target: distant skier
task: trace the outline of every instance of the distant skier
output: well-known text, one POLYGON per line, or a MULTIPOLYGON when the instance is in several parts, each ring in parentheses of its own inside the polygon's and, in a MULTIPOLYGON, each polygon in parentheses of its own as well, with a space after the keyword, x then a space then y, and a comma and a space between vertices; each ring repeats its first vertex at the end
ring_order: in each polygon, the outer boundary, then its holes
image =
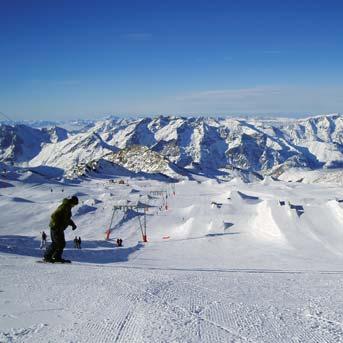
POLYGON ((74 248, 77 249, 78 247, 78 239, 76 235, 73 241, 74 243, 74 248))
POLYGON ((75 230, 77 227, 71 219, 71 209, 79 203, 77 196, 73 196, 69 199, 65 198, 60 206, 55 210, 51 216, 50 227, 50 232, 52 243, 47 249, 44 256, 44 261, 53 263, 56 262, 71 262, 62 258, 63 251, 66 244, 65 240, 64 231, 69 225, 72 226, 72 230, 75 230))
POLYGON ((117 242, 117 246, 120 247, 122 246, 122 239, 120 238, 118 238, 116 242, 117 242))
POLYGON ((46 247, 46 242, 47 236, 45 232, 43 231, 41 236, 41 240, 40 249, 43 249, 41 248, 46 247))
POLYGON ((81 237, 79 237, 78 240, 78 249, 81 249, 81 237))

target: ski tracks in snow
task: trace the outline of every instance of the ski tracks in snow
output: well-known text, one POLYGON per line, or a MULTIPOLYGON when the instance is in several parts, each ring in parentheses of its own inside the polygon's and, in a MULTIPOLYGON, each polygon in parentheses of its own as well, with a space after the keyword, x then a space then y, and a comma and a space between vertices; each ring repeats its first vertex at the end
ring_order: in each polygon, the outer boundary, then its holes
MULTIPOLYGON (((16 285, 13 291, 21 297, 18 301, 32 308, 31 317, 37 321, 26 328, 3 330, 0 334, 0 342, 93 342, 97 343, 116 342, 261 342, 343 342, 343 313, 339 305, 343 300, 341 275, 316 273, 232 273, 165 270, 156 270, 75 264, 67 266, 33 265, 15 266, 15 270, 11 270, 12 281, 16 280, 20 275, 25 282, 16 285), (49 311, 56 308, 60 311, 49 311), (39 298, 41 303, 37 304, 39 298)), ((16 318, 7 318, 15 323, 27 318, 29 309, 21 312, 16 310, 16 318)), ((1 296, 5 296, 11 291, 12 283, 3 283, 1 296)), ((10 317, 11 313, 7 311, 6 315, 10 317)))
POLYGON ((47 325, 43 324, 36 324, 38 325, 34 325, 27 328, 22 328, 12 329, 7 332, 0 332, 0 342, 6 342, 10 343, 15 342, 21 342, 24 338, 26 342, 33 341, 34 341, 34 336, 47 325))
MULTIPOLYGON (((206 308, 199 309, 198 305, 194 306, 196 302, 194 297, 187 294, 188 298, 190 296, 190 301, 192 304, 193 309, 189 309, 169 300, 164 296, 158 295, 165 290, 173 288, 174 283, 169 281, 165 285, 158 283, 155 288, 142 290, 148 295, 149 302, 155 302, 158 307, 162 307, 167 312, 171 312, 182 320, 177 324, 177 331, 180 331, 181 328, 185 326, 190 326, 189 329, 194 331, 194 339, 198 338, 199 341, 204 334, 202 334, 199 326, 203 323, 206 328, 207 334, 212 331, 217 331, 212 329, 214 328, 223 331, 232 339, 237 342, 239 340, 251 342, 249 339, 239 334, 233 330, 201 315, 201 314, 206 308)), ((210 334, 210 341, 214 341, 210 334)), ((135 290, 139 291, 138 286, 135 290)), ((194 289, 188 289, 188 290, 194 291, 194 289)), ((226 337, 227 340, 229 337, 226 337)))
MULTIPOLYGON (((80 333, 74 332, 77 336, 85 338, 84 331, 91 332, 90 340, 97 342, 264 342, 340 342, 343 336, 342 325, 337 321, 306 315, 307 302, 298 307, 301 295, 296 294, 297 288, 290 289, 281 282, 288 275, 249 275, 247 280, 245 275, 230 275, 225 277, 213 272, 199 278, 198 273, 169 272, 165 273, 155 271, 119 269, 122 276, 113 278, 116 290, 111 297, 88 322, 87 327, 80 326, 80 333), (269 288, 276 287, 281 294, 275 294, 272 298, 269 288)), ((116 268, 100 268, 107 277, 113 270, 118 275, 116 268)), ((325 302, 316 304, 317 308, 325 307, 325 302)), ((332 314, 337 317, 337 313, 332 314)))

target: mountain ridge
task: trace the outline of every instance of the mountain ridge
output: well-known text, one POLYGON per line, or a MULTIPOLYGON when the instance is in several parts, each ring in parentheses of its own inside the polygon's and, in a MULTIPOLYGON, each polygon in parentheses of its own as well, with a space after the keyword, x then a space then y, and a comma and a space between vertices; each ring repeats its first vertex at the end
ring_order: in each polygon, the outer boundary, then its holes
POLYGON ((343 115, 332 114, 299 119, 261 120, 257 119, 231 118, 162 116, 133 119, 125 118, 111 118, 95 122, 86 129, 75 132, 56 127, 36 129, 21 124, 12 126, 0 124, 0 161, 17 165, 25 165, 35 167, 42 165, 61 168, 70 173, 78 164, 84 165, 92 161, 104 158, 110 154, 131 154, 131 161, 125 163, 136 173, 140 167, 142 171, 164 172, 165 166, 154 165, 164 158, 176 168, 211 177, 220 175, 234 169, 265 175, 279 174, 292 167, 314 169, 334 169, 343 167, 343 115), (149 168, 142 163, 134 162, 139 158, 128 148, 141 145, 140 151, 150 157, 155 156, 150 162, 149 168))

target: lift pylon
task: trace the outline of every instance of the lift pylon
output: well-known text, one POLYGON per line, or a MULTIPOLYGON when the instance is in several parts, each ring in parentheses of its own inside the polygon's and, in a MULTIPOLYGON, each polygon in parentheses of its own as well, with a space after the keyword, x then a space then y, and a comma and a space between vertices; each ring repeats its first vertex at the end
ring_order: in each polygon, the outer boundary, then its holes
POLYGON ((143 242, 147 242, 146 218, 146 214, 150 206, 139 203, 136 205, 114 205, 113 207, 111 219, 109 227, 106 231, 106 240, 109 240, 112 229, 112 225, 115 213, 118 211, 122 211, 125 213, 129 210, 135 210, 138 214, 138 220, 143 242), (140 218, 143 214, 143 223, 140 218), (143 213, 139 212, 141 210, 145 211, 143 213))

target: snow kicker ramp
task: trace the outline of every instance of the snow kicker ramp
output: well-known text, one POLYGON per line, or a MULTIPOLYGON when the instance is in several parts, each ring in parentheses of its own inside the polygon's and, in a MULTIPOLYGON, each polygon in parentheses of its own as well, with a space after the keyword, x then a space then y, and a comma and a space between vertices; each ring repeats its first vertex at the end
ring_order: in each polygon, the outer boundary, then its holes
POLYGON ((227 268, 232 265, 247 267, 263 266, 267 267, 290 268, 295 265, 305 268, 310 268, 313 263, 325 267, 339 257, 343 257, 342 249, 343 245, 343 210, 338 202, 334 201, 314 202, 296 201, 290 205, 287 200, 282 207, 277 198, 265 200, 261 197, 250 195, 247 191, 242 197, 238 192, 232 191, 230 200, 223 193, 221 207, 213 206, 211 201, 219 199, 218 197, 199 197, 197 203, 185 207, 181 199, 171 205, 171 210, 160 216, 151 218, 148 222, 150 245, 164 243, 160 255, 167 259, 172 258, 169 254, 173 253, 173 265, 184 265, 185 260, 190 265, 200 265, 205 262, 217 267, 227 268), (304 209, 299 213, 300 208, 304 209))
POLYGON ((303 206, 304 210, 303 214, 299 216, 296 209, 288 205, 280 206, 276 201, 263 201, 258 207, 257 214, 252 224, 252 233, 255 238, 265 242, 269 242, 283 247, 289 249, 301 252, 310 252, 318 256, 334 254, 342 256, 343 236, 343 210, 336 202, 328 202, 321 205, 313 205, 303 206))

